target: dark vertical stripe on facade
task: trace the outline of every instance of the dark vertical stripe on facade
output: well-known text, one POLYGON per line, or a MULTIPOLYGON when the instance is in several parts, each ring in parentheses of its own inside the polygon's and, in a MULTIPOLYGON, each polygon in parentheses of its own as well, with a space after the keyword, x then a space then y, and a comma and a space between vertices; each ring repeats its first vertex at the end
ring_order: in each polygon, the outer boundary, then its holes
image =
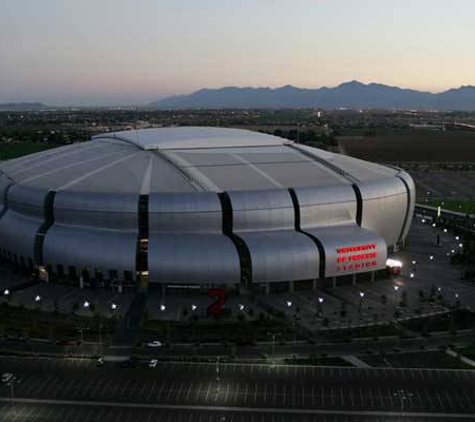
POLYGON ((294 209, 295 223, 295 230, 310 238, 315 244, 319 252, 320 259, 319 266, 319 278, 325 278, 325 271, 326 257, 324 248, 321 242, 313 235, 301 229, 301 225, 300 206, 297 196, 293 188, 288 188, 292 201, 294 209))
POLYGON ((54 191, 48 191, 44 201, 44 220, 43 224, 39 228, 35 237, 34 254, 35 263, 38 265, 44 265, 43 249, 45 237, 47 233, 50 228, 54 223, 54 203, 56 192, 54 191))
POLYGON ((9 184, 11 185, 8 185, 4 192, 2 200, 3 204, 4 204, 3 209, 0 210, 0 220, 6 212, 8 208, 8 192, 13 185, 14 184, 9 184))
POLYGON ((359 188, 356 184, 352 184, 352 187, 355 193, 357 202, 357 209, 356 220, 357 224, 361 227, 362 222, 363 208, 363 200, 361 192, 359 188))
POLYGON ((225 192, 217 194, 221 203, 222 213, 222 229, 224 234, 232 241, 236 248, 239 257, 240 265, 240 273, 241 285, 250 286, 252 282, 252 261, 250 252, 246 244, 241 237, 233 233, 233 215, 232 204, 229 195, 225 192))
POLYGON ((407 183, 402 177, 398 176, 396 177, 401 180, 404 185, 406 189, 407 194, 407 198, 406 211, 402 228, 400 234, 398 238, 398 244, 402 243, 404 232, 409 222, 410 214, 409 216, 410 211, 411 197, 411 192, 409 187, 407 183))
POLYGON ((142 245, 141 241, 144 240, 148 241, 149 237, 149 195, 140 195, 138 205, 138 234, 136 254, 136 271, 148 271, 148 244, 146 250, 142 245))

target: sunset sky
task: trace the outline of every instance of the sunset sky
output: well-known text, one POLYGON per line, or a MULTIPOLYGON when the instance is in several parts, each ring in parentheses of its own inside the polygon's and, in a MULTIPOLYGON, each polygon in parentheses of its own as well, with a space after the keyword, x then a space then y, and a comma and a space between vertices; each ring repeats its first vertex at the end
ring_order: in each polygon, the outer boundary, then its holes
POLYGON ((299 0, 49 0, 0 0, 0 102, 21 101, 40 101, 54 105, 99 105, 145 103, 174 94, 185 94, 204 87, 241 86, 281 86, 287 84, 303 87, 335 86, 342 82, 354 79, 433 91, 475 83, 475 1, 470 0, 299 0))

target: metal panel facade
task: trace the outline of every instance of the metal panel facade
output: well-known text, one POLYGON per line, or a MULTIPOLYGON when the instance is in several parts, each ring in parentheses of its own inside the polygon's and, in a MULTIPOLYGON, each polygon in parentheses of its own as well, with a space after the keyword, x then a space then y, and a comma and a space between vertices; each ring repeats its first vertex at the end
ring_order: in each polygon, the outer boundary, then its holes
POLYGON ((372 232, 361 228, 355 225, 309 229, 305 231, 319 239, 325 251, 325 277, 329 277, 340 276, 348 274, 377 270, 385 268, 387 253, 386 245, 383 238, 372 232))
POLYGON ((118 279, 122 280, 124 271, 135 273, 135 268, 137 237, 137 233, 109 230, 104 230, 55 224, 48 231, 44 244, 43 253, 45 264, 54 266, 63 265, 66 274, 69 270, 68 266, 73 266, 80 270, 88 270, 91 277, 95 270, 100 270, 104 274, 104 278, 109 279, 109 270, 116 270, 118 279))
POLYGON ((407 192, 404 184, 400 179, 393 177, 369 182, 361 183, 357 184, 361 192, 363 202, 362 221, 361 226, 378 234, 384 238, 388 246, 392 246, 396 244, 403 227, 407 209, 407 192))
POLYGON ((355 223, 356 222, 357 202, 354 189, 349 185, 337 185, 335 186, 294 188, 300 209, 300 226, 302 230, 309 228, 330 226, 355 223))
POLYGON ((221 204, 216 193, 184 193, 182 194, 150 194, 149 199, 149 222, 150 232, 175 232, 179 233, 194 232, 222 233, 222 215, 221 204))
POLYGON ((57 265, 63 265, 66 273, 69 265, 82 269, 88 269, 91 274, 96 269, 103 271, 107 279, 109 270, 117 270, 119 279, 123 279, 123 271, 135 272, 136 253, 138 230, 138 195, 113 195, 61 191, 56 194, 54 209, 55 222, 45 236, 43 255, 46 264, 57 265))
POLYGON ((285 230, 293 230, 295 226, 295 213, 291 197, 287 189, 275 189, 273 190, 251 191, 236 191, 228 192, 232 204, 233 216, 233 231, 237 233, 250 231, 285 230))
POLYGON ((290 230, 277 230, 255 233, 238 233, 246 244, 250 252, 252 267, 252 282, 259 283, 315 279, 319 278, 319 268, 320 262, 318 249, 314 242, 308 237, 303 234, 290 230))
POLYGON ((286 190, 265 190, 267 191, 237 192, 229 192, 233 213, 233 231, 244 240, 251 254, 252 274, 253 282, 270 282, 317 279, 319 275, 319 255, 317 247, 311 239, 295 230, 295 212, 290 193, 286 190))
POLYGON ((8 189, 8 187, 13 183, 6 176, 0 173, 0 218, 2 214, 6 205, 6 193, 8 189))
POLYGON ((198 234, 170 234, 162 233, 152 236, 149 243, 149 274, 150 282, 173 283, 183 284, 200 283, 205 284, 210 283, 219 284, 240 283, 240 264, 236 248, 230 239, 223 235, 202 233, 198 234))
POLYGON ((409 232, 412 220, 413 213, 414 213, 416 194, 416 190, 414 182, 411 176, 406 172, 403 171, 397 175, 404 180, 406 184, 409 189, 409 210, 407 220, 402 235, 402 241, 406 238, 409 232))
POLYGON ((7 197, 8 207, 4 215, 0 220, 0 243, 2 248, 11 253, 24 258, 34 260, 34 252, 35 238, 38 230, 42 225, 44 221, 44 201, 48 191, 16 185, 13 185, 8 191, 7 197))
POLYGON ((239 283, 240 279, 240 266, 238 253, 232 241, 224 235, 222 231, 223 221, 221 203, 217 194, 213 193, 192 193, 188 194, 151 194, 149 198, 149 278, 151 282, 188 284, 189 283, 214 283, 218 284, 239 283))

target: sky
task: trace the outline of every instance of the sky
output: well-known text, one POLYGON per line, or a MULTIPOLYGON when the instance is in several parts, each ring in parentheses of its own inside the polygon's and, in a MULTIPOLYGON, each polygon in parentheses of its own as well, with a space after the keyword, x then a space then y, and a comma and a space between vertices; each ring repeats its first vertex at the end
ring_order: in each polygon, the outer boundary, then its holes
POLYGON ((204 87, 211 88, 230 86, 276 87, 288 84, 310 88, 333 86, 354 79, 364 82, 376 82, 436 92, 462 85, 475 85, 475 0, 259 0, 0 0, 0 102, 39 101, 53 105, 92 105, 143 104, 174 94, 187 94, 204 87))

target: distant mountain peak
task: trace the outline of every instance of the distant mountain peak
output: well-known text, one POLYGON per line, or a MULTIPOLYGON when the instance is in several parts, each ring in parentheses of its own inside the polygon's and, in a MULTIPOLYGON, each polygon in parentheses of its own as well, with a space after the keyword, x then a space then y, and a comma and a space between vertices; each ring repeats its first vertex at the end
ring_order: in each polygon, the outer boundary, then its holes
POLYGON ((47 108, 48 107, 44 104, 39 102, 10 102, 6 103, 0 103, 0 110, 7 111, 21 111, 38 110, 47 108))
POLYGON ((310 108, 317 107, 325 109, 335 109, 341 107, 359 109, 405 109, 438 110, 475 110, 475 86, 467 85, 445 91, 437 94, 392 86, 379 83, 366 83, 356 80, 352 80, 331 88, 325 87, 316 89, 298 88, 288 84, 278 88, 226 87, 215 89, 201 89, 189 95, 167 98, 150 104, 150 106, 165 109, 178 109, 243 108, 310 108))

